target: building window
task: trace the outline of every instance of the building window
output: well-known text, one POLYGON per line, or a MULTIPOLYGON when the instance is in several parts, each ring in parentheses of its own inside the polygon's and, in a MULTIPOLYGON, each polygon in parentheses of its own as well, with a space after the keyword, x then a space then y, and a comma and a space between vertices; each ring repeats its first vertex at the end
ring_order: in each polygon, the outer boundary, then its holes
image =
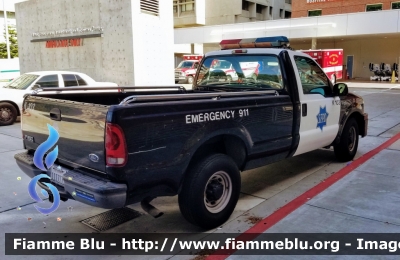
POLYGON ((392 5, 392 9, 400 9, 400 2, 393 2, 392 5))
POLYGON ((269 10, 269 13, 271 17, 273 12, 273 7, 271 6, 269 10))
POLYGON ((174 0, 173 3, 173 10, 174 14, 178 14, 178 15, 183 12, 191 12, 195 10, 195 0, 174 0))
POLYGON ((194 11, 194 3, 196 3, 192 0, 180 0, 181 10, 183 12, 189 12, 194 11))
POLYGON ((322 10, 309 10, 308 12, 308 16, 310 17, 315 16, 321 16, 322 14, 322 10))
POLYGON ((290 19, 291 17, 291 12, 287 11, 285 11, 285 19, 290 19))
POLYGON ((280 9, 280 18, 284 18, 284 10, 282 9, 280 9))
MULTIPOLYGON (((7 11, 6 14, 7 12, 7 19, 15 19, 15 12, 11 12, 7 11)), ((4 20, 4 13, 2 10, 0 13, 0 18, 3 18, 4 20)))
POLYGON ((373 4, 369 5, 366 5, 366 9, 367 13, 369 11, 381 11, 382 9, 382 4, 373 4))
POLYGON ((159 15, 159 0, 141 0, 140 3, 140 7, 141 11, 146 13, 155 15, 159 15))
POLYGON ((242 0, 242 10, 249 11, 249 2, 245 0, 242 0))
POLYGON ((258 4, 256 6, 256 13, 261 14, 262 14, 264 9, 265 9, 265 6, 258 4))

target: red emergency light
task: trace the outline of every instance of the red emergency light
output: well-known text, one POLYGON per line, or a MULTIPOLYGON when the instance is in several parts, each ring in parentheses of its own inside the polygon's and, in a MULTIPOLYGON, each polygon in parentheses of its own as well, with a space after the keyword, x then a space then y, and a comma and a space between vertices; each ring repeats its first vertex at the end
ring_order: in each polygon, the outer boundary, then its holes
POLYGON ((203 55, 183 55, 183 60, 195 60, 200 61, 203 57, 203 55))
POLYGON ((250 48, 278 48, 289 47, 290 44, 288 38, 284 36, 276 36, 272 37, 265 37, 250 39, 240 39, 222 40, 220 43, 221 50, 229 49, 250 48))

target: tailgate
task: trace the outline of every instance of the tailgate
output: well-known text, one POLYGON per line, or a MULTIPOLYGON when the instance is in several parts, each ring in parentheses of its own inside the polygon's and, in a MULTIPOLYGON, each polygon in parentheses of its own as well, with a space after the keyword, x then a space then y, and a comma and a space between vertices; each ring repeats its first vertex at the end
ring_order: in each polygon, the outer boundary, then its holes
POLYGON ((108 106, 54 99, 32 96, 28 96, 25 100, 23 106, 24 109, 21 118, 21 126, 23 134, 25 149, 35 149, 48 138, 49 134, 47 124, 53 126, 58 132, 60 137, 57 143, 59 151, 58 156, 59 163, 65 164, 75 168, 83 167, 98 171, 105 173, 105 149, 104 140, 106 115, 108 110, 108 106), (60 119, 54 119, 54 112, 61 115, 60 119), (50 116, 50 110, 53 114, 53 120, 50 116))

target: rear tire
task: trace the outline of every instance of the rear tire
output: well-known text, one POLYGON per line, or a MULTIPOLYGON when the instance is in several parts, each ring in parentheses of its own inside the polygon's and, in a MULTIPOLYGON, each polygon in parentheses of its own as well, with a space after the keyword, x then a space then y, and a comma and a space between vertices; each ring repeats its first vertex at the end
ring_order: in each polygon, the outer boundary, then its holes
POLYGON ((17 110, 12 104, 4 102, 1 102, 0 105, 0 126, 12 125, 16 120, 17 118, 17 110))
POLYGON ((334 149, 335 155, 338 160, 343 162, 352 160, 354 157, 357 151, 359 138, 359 132, 358 125, 355 119, 354 118, 350 118, 346 123, 346 124, 343 130, 340 140, 340 142, 334 146, 334 149))
POLYGON ((181 191, 178 198, 181 212, 185 219, 191 223, 206 229, 214 228, 219 226, 229 219, 238 201, 241 185, 240 173, 238 168, 234 161, 226 155, 222 154, 215 154, 205 158, 191 168, 185 177, 181 191))

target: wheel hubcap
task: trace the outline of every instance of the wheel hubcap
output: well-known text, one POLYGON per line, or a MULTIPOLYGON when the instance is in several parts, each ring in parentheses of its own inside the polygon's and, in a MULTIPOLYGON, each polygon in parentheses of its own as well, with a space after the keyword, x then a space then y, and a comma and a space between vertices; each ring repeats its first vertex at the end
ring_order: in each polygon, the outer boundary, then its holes
POLYGON ((214 213, 218 213, 222 211, 226 206, 231 198, 232 190, 232 182, 230 177, 225 171, 220 171, 213 174, 209 179, 206 185, 204 193, 204 202, 206 207, 209 212, 214 213))
POLYGON ((224 187, 223 186, 219 181, 215 180, 213 180, 212 183, 209 183, 207 188, 206 191, 206 196, 209 201, 215 201, 219 200, 222 196, 224 187))
POLYGON ((10 110, 6 108, 0 108, 0 119, 3 121, 7 121, 11 118, 12 114, 10 110))
POLYGON ((353 151, 355 147, 356 137, 356 131, 354 127, 351 127, 349 131, 348 146, 350 152, 352 152, 353 151))

